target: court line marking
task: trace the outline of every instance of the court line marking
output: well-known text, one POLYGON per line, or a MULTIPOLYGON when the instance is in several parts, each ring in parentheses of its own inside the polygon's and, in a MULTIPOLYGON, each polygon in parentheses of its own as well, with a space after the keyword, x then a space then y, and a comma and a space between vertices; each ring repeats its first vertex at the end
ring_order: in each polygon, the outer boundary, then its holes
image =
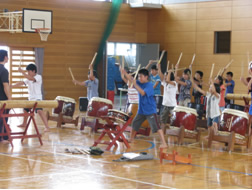
MULTIPOLYGON (((82 170, 84 169, 75 168, 63 165, 51 163, 43 161, 40 161, 32 159, 19 157, 14 157, 4 154, 0 153, 0 155, 1 155, 9 157, 21 159, 23 160, 27 160, 31 161, 38 162, 45 164, 57 166, 64 167, 69 169, 73 169, 78 171, 78 170, 84 173, 91 174, 92 174, 108 177, 114 178, 122 180, 124 180, 132 182, 141 183, 146 185, 150 185, 163 188, 175 189, 177 188, 166 186, 160 185, 153 183, 146 182, 138 180, 136 180, 128 178, 116 176, 108 174, 98 172, 90 171, 82 170)), ((53 152, 52 154, 54 154, 53 152)))

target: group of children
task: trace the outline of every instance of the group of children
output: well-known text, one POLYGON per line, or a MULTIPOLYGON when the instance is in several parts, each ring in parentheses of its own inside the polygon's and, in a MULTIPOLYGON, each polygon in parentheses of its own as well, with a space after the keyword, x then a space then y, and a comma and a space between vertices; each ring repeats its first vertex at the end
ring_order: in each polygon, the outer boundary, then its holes
MULTIPOLYGON (((149 74, 148 68, 154 61, 150 60, 149 64, 144 68, 140 69, 138 73, 138 80, 135 79, 122 68, 120 69, 122 78, 127 84, 128 82, 129 103, 138 103, 138 112, 132 123, 132 130, 129 142, 132 142, 142 123, 147 119, 154 134, 156 131, 160 135, 162 148, 167 147, 163 130, 166 126, 168 122, 167 120, 169 115, 177 104, 177 97, 178 85, 180 85, 180 90, 178 98, 178 104, 181 106, 187 106, 191 101, 191 87, 193 87, 193 94, 195 103, 201 103, 201 96, 205 95, 207 99, 207 109, 206 107, 207 124, 209 128, 213 128, 216 133, 217 129, 217 126, 221 112, 225 108, 225 104, 234 103, 229 100, 225 99, 225 94, 234 92, 235 83, 232 79, 233 73, 229 71, 226 75, 225 84, 223 84, 223 77, 220 75, 214 79, 210 79, 209 83, 210 87, 208 92, 201 89, 204 84, 202 80, 203 76, 203 72, 199 71, 195 72, 194 78, 191 78, 191 68, 184 70, 181 78, 177 76, 178 65, 175 66, 175 72, 172 70, 162 73, 160 64, 152 65, 150 77, 149 74), (161 128, 157 118, 156 103, 154 99, 154 95, 160 95, 161 93, 160 87, 162 84, 164 91, 162 105, 163 107, 160 116, 161 128)), ((7 70, 3 65, 8 62, 8 52, 4 50, 0 50, 0 100, 11 100, 11 96, 10 89, 24 85, 28 86, 29 100, 42 100, 42 95, 41 91, 42 79, 41 75, 38 75, 36 65, 31 64, 26 67, 26 72, 20 68, 18 70, 27 79, 10 86, 9 83, 9 75, 7 70)), ((89 69, 88 80, 81 82, 73 79, 73 83, 87 87, 87 95, 89 100, 93 97, 98 97, 98 91, 99 81, 93 68, 90 64, 89 69)), ((41 109, 37 109, 37 110, 45 126, 45 131, 49 131, 49 129, 46 117, 44 113, 41 109)), ((251 90, 252 79, 248 82, 241 78, 241 81, 251 90)), ((23 128, 26 124, 28 118, 24 118, 24 122, 19 126, 23 128)), ((7 136, 0 137, 0 141, 8 140, 7 136)), ((0 119, 0 131, 2 131, 3 123, 2 119, 0 119)), ((252 116, 252 107, 250 110, 252 116)), ((250 66, 252 67, 252 62, 250 66)))

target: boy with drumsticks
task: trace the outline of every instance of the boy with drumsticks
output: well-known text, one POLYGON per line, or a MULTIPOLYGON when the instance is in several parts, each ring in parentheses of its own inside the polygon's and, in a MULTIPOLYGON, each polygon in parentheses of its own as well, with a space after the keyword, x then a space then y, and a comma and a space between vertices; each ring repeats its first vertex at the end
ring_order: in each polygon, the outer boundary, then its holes
MULTIPOLYGON (((160 77, 158 73, 158 69, 156 65, 152 65, 151 67, 150 82, 153 84, 154 92, 155 95, 161 95, 161 88, 160 90, 161 85, 161 81, 160 77)), ((155 61, 156 60, 150 60, 148 64, 145 68, 146 69, 148 69, 150 65, 158 61, 159 60, 155 61)))
MULTIPOLYGON (((12 84, 12 88, 19 87, 24 85, 28 86, 28 88, 29 100, 38 101, 42 100, 42 94, 41 90, 42 82, 42 76, 38 74, 37 73, 37 68, 35 64, 29 64, 26 68, 27 73, 19 67, 18 69, 19 73, 20 71, 26 79, 26 80, 17 83, 13 85, 12 84)), ((47 132, 50 131, 48 124, 47 118, 45 114, 42 109, 43 108, 37 108, 36 111, 38 113, 42 120, 45 126, 45 130, 43 131, 47 132)), ((25 127, 27 123, 28 116, 25 116, 22 124, 17 127, 25 127)), ((29 112, 29 109, 24 109, 25 112, 29 112)))
POLYGON ((82 82, 78 81, 73 78, 73 82, 74 84, 78 84, 78 85, 87 87, 87 96, 88 100, 91 100, 92 97, 99 97, 98 90, 99 84, 99 80, 98 80, 96 71, 93 70, 93 65, 92 63, 89 65, 88 80, 82 82))
POLYGON ((147 69, 140 69, 138 73, 138 80, 133 79, 123 68, 122 70, 122 74, 124 74, 131 83, 133 83, 134 87, 135 87, 139 94, 139 103, 137 115, 135 117, 132 123, 132 129, 130 138, 129 142, 133 142, 134 138, 142 123, 147 119, 153 133, 158 132, 159 135, 161 139, 161 144, 160 148, 166 148, 167 146, 165 140, 163 131, 160 127, 158 123, 156 111, 156 103, 154 97, 154 92, 153 85, 148 81, 149 73, 147 69))

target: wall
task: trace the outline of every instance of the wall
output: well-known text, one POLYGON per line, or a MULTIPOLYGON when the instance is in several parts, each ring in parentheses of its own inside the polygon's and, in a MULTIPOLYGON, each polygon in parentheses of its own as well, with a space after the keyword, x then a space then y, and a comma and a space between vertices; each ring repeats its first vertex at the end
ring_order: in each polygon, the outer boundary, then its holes
MULTIPOLYGON (((0 5, 1 9, 7 8, 9 11, 20 10, 24 8, 51 10, 53 11, 53 34, 49 36, 47 42, 41 42, 38 34, 28 33, 11 34, 9 33, 0 33, 0 45, 14 46, 43 47, 45 48, 44 72, 43 76, 45 92, 45 99, 53 99, 57 96, 65 96, 75 98, 77 101, 80 96, 86 96, 86 87, 76 86, 72 83, 68 68, 71 67, 74 75, 77 80, 87 80, 88 67, 92 59, 94 54, 98 49, 99 45, 110 10, 111 3, 105 2, 99 2, 88 0, 10 0, 1 0, 0 5)), ((147 43, 147 10, 142 10, 130 9, 128 5, 123 4, 120 12, 118 21, 108 41, 134 42, 139 43, 147 43)))
POLYGON ((235 93, 246 93, 247 91, 245 86, 240 81, 241 69, 242 61, 244 61, 244 75, 247 76, 247 54, 248 50, 252 54, 252 0, 225 0, 227 1, 209 2, 179 4, 165 5, 162 10, 153 10, 148 12, 148 43, 161 43, 161 49, 166 49, 168 52, 168 58, 174 65, 177 61, 180 53, 183 52, 183 56, 181 60, 181 67, 187 66, 188 67, 191 61, 193 54, 196 53, 196 58, 193 67, 193 71, 202 70, 204 73, 204 81, 207 82, 209 77, 212 63, 215 63, 215 68, 214 73, 217 74, 220 68, 225 66, 231 59, 235 60, 228 70, 232 71, 234 74, 234 79, 236 83, 235 89, 235 93), (214 54, 214 31, 231 31, 231 54, 214 54))

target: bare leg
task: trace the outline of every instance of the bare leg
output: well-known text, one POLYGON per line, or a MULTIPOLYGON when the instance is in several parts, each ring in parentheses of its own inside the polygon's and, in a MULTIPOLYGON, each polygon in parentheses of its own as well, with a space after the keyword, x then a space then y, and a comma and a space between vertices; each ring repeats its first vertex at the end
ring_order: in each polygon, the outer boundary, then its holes
POLYGON ((217 135, 218 133, 218 128, 217 123, 214 122, 213 125, 214 135, 217 135))
POLYGON ((165 140, 164 134, 162 129, 160 129, 159 128, 158 133, 161 139, 162 145, 161 143, 160 148, 167 148, 167 144, 165 140))
MULTIPOLYGON (((24 122, 16 127, 26 127, 27 121, 28 120, 28 116, 24 116, 23 121, 24 122)), ((24 113, 28 113, 25 111, 24 109, 24 113)))
POLYGON ((136 135, 137 131, 136 131, 133 129, 132 129, 129 141, 127 142, 132 143, 133 142, 136 135))
POLYGON ((45 126, 45 130, 43 131, 47 132, 50 131, 50 127, 49 129, 47 118, 45 114, 42 110, 39 110, 37 111, 43 122, 45 126))
POLYGON ((166 124, 162 123, 161 124, 161 129, 162 129, 164 134, 166 134, 166 124))

